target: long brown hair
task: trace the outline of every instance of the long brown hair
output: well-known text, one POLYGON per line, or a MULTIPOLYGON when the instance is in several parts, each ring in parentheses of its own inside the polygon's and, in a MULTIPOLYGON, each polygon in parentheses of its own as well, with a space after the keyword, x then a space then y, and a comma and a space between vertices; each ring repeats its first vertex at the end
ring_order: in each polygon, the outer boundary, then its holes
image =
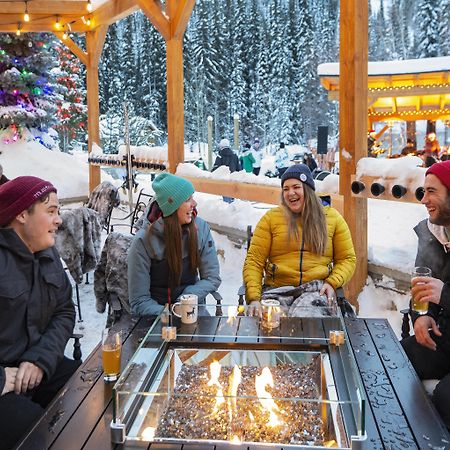
MULTIPOLYGON (((188 244, 189 266, 192 274, 194 275, 198 272, 200 258, 198 250, 198 241, 197 230, 194 219, 187 225, 180 225, 176 211, 168 217, 163 217, 164 227, 165 259, 167 259, 169 270, 169 287, 173 288, 179 285, 181 281, 182 269, 182 236, 184 229, 188 234, 188 244)), ((152 224, 147 231, 150 246, 151 244, 152 224)))
POLYGON ((302 213, 295 213, 290 210, 284 199, 283 193, 281 196, 281 201, 288 223, 288 239, 291 240, 293 238, 300 242, 298 221, 301 221, 304 240, 306 246, 314 253, 318 255, 324 255, 326 248, 328 236, 327 224, 323 208, 319 198, 309 186, 303 183, 303 191, 304 201, 302 213))

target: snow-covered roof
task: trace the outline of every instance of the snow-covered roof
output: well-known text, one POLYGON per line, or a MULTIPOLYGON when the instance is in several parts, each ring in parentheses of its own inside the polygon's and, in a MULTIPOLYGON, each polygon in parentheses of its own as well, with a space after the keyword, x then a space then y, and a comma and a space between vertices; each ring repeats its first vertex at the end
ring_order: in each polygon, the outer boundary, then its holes
MULTIPOLYGON (((450 71, 450 56, 441 57, 416 59, 389 61, 384 61, 368 62, 368 76, 391 75, 411 74, 424 73, 430 73, 435 72, 450 71)), ((339 76, 339 63, 325 63, 318 66, 318 76, 339 76)))

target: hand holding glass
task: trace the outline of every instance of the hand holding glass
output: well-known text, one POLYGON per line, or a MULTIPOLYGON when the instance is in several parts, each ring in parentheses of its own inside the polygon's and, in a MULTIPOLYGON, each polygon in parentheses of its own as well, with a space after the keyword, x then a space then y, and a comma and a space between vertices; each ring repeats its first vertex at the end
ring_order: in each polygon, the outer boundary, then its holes
POLYGON ((122 345, 121 340, 121 333, 112 331, 109 329, 104 329, 102 332, 102 361, 105 381, 117 381, 120 372, 121 354, 122 345))
MULTIPOLYGON (((431 277, 431 270, 427 267, 415 267, 412 273, 411 281, 412 287, 425 283, 419 283, 415 281, 415 277, 431 277)), ((420 301, 413 296, 412 303, 412 310, 420 315, 424 315, 428 313, 429 302, 420 301)))

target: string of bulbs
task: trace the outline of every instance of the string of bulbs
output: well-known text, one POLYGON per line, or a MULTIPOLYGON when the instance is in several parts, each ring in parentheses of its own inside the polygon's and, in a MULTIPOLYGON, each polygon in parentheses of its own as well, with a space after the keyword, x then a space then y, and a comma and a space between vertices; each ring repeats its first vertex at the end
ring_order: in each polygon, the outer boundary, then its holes
MULTIPOLYGON (((59 15, 56 15, 56 18, 54 26, 55 30, 59 31, 64 30, 62 37, 63 40, 66 40, 68 38, 68 34, 71 30, 71 24, 77 21, 76 20, 62 24, 59 19, 59 15)), ((25 0, 25 9, 23 17, 23 22, 30 23, 30 15, 28 9, 28 0, 25 0)), ((86 0, 86 9, 89 14, 93 11, 93 6, 91 0, 86 0)), ((86 19, 83 15, 81 19, 86 26, 91 27, 91 19, 89 15, 86 19)), ((22 23, 20 20, 17 26, 16 35, 20 36, 22 32, 22 23)))

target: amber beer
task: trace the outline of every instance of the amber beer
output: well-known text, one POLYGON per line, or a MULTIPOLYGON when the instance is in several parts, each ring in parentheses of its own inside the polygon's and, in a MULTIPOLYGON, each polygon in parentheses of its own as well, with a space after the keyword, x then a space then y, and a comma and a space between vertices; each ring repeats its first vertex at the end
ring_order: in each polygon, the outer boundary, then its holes
POLYGON ((104 374, 104 381, 116 381, 120 373, 121 353, 121 347, 122 349, 120 334, 119 332, 113 332, 108 329, 104 329, 102 335, 102 362, 104 374))
MULTIPOLYGON (((427 267, 415 267, 413 271, 411 279, 412 285, 425 284, 423 283, 414 283, 414 279, 417 277, 431 277, 431 270, 427 267)), ((412 303, 412 310, 420 315, 424 315, 428 313, 429 302, 416 301, 413 296, 412 303)))

